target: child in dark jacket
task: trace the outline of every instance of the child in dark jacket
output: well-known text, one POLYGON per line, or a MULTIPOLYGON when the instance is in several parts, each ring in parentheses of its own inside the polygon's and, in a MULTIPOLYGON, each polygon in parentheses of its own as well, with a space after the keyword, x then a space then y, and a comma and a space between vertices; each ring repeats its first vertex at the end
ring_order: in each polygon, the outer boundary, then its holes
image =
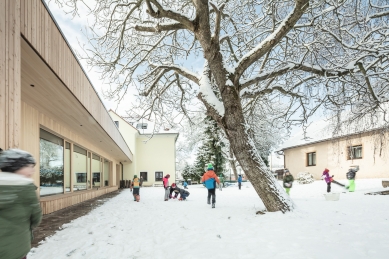
POLYGON ((174 192, 177 190, 179 190, 179 189, 175 183, 172 183, 171 188, 170 186, 170 190, 169 199, 173 198, 173 199, 177 198, 178 194, 178 192, 174 192), (173 191, 175 194, 173 197, 172 195, 173 191))
POLYGON ((355 182, 356 172, 358 171, 359 167, 355 168, 357 169, 352 168, 354 169, 349 169, 349 170, 346 175, 346 176, 349 181, 349 183, 347 187, 346 187, 349 191, 350 192, 354 192, 355 190, 355 182))
POLYGON ((285 189, 287 194, 290 195, 290 190, 292 187, 292 186, 294 179, 292 175, 290 173, 288 169, 285 170, 285 175, 283 179, 283 186, 285 189))
POLYGON ((180 194, 180 198, 179 199, 180 201, 183 200, 185 201, 186 199, 190 194, 187 190, 179 188, 178 189, 177 185, 174 191, 176 194, 176 195, 180 194))

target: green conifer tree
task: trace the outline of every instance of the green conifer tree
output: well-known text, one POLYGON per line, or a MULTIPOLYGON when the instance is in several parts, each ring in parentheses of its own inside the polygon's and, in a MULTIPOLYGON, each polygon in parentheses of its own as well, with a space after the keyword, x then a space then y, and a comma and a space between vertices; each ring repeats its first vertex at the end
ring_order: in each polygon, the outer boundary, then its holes
POLYGON ((197 151, 197 155, 194 166, 196 172, 202 175, 205 171, 209 163, 213 163, 214 171, 218 174, 223 173, 226 159, 222 153, 222 149, 225 145, 220 136, 221 134, 220 130, 217 126, 215 121, 210 117, 206 117, 204 121, 204 132, 203 136, 200 140, 201 143, 197 151))

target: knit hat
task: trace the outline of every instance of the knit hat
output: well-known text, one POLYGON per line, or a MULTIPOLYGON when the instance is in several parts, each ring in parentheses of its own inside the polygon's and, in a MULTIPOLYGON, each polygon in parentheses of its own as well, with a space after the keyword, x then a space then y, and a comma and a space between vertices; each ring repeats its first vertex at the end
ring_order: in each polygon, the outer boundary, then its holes
POLYGON ((134 179, 137 178, 137 175, 134 175, 134 179))
POLYGON ((325 168, 325 171, 324 169, 323 174, 330 172, 329 171, 329 169, 325 168))
POLYGON ((11 149, 3 151, 0 154, 0 169, 4 172, 14 173, 16 171, 31 164, 34 165, 36 164, 35 160, 31 154, 25 151, 18 149, 11 149))
POLYGON ((170 176, 170 174, 168 174, 164 177, 169 178, 170 176))
POLYGON ((212 164, 210 162, 208 165, 208 170, 213 170, 214 169, 212 164))

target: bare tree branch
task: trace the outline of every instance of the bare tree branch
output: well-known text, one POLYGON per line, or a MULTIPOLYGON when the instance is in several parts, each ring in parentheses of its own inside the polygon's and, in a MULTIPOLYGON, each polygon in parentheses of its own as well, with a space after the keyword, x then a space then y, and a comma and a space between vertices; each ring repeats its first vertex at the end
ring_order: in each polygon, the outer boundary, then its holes
POLYGON ((187 29, 191 31, 194 31, 194 26, 192 22, 186 17, 185 16, 175 12, 171 10, 165 10, 160 3, 156 0, 146 0, 146 3, 148 8, 147 12, 153 17, 156 18, 160 18, 165 17, 176 21, 182 24, 187 29), (156 11, 152 8, 151 3, 155 5, 157 7, 157 11, 156 11))
POLYGON ((303 14, 309 5, 309 0, 296 0, 294 9, 284 20, 275 31, 271 34, 251 51, 241 58, 239 62, 236 67, 236 72, 234 80, 234 84, 238 84, 239 79, 244 72, 248 67, 267 53, 271 49, 280 42, 283 37, 290 31, 303 14))
POLYGON ((148 32, 157 32, 175 30, 186 29, 186 28, 183 24, 179 23, 172 23, 170 24, 158 24, 154 27, 150 26, 138 25, 135 26, 135 30, 139 31, 148 32))

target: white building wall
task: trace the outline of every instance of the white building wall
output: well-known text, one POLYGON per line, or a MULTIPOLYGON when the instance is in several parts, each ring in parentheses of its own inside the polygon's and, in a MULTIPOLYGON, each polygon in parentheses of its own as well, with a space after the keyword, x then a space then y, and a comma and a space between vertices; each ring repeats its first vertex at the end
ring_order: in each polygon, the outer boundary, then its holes
POLYGON ((155 183, 162 183, 162 181, 155 182, 155 172, 162 171, 164 177, 166 174, 170 174, 170 178, 169 180, 170 184, 175 182, 175 149, 175 141, 178 135, 174 133, 160 134, 155 135, 150 138, 150 135, 139 135, 135 142, 137 143, 136 148, 137 152, 136 153, 136 172, 139 177, 140 172, 148 172, 148 181, 143 183, 146 187, 148 185, 152 185, 155 183))

